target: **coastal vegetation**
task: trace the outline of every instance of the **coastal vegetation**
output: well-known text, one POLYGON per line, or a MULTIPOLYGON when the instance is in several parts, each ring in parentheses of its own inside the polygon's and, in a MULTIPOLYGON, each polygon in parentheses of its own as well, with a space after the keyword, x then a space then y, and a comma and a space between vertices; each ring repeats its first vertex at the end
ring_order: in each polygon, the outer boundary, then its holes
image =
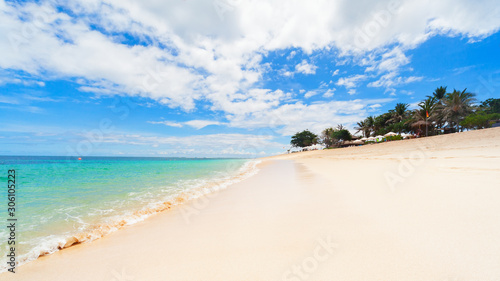
POLYGON ((291 144, 296 147, 305 147, 313 145, 318 143, 318 136, 308 130, 304 130, 304 131, 297 133, 293 136, 292 135, 291 144))
POLYGON ((352 136, 350 132, 344 126, 340 124, 335 128, 331 128, 331 127, 324 130, 321 134, 320 141, 327 147, 338 147, 344 141, 348 141, 352 140, 352 136))
MULTIPOLYGON (((466 89, 447 92, 447 87, 441 86, 419 103, 415 109, 410 109, 410 105, 405 103, 397 103, 394 108, 378 116, 370 116, 358 122, 355 127, 356 133, 366 138, 384 135, 391 132, 410 134, 421 137, 472 130, 488 128, 500 120, 500 99, 488 99, 479 103, 475 98, 475 94, 470 92, 466 89)), ((353 139, 351 133, 344 126, 340 125, 335 128, 327 128, 318 136, 307 130, 298 133, 292 136, 291 144, 296 147, 306 147, 319 142, 328 147, 339 147, 342 143, 353 139)), ((392 140, 402 139, 400 135, 386 138, 392 140)))

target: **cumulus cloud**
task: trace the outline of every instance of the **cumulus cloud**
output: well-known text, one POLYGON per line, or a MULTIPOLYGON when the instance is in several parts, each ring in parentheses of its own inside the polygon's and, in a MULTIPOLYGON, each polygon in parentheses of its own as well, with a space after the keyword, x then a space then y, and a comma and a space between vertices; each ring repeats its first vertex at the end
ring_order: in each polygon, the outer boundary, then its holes
POLYGON ((306 92, 304 95, 304 96, 306 99, 316 95, 318 94, 318 91, 314 90, 313 90, 306 92))
MULTIPOLYGON (((5 35, 0 38, 0 53, 9 55, 0 56, 0 68, 28 73, 35 81, 58 79, 68 79, 80 85, 79 90, 100 95, 123 95, 147 97, 167 106, 188 111, 196 110, 198 100, 208 103, 211 110, 224 112, 233 124, 254 124, 256 113, 279 111, 281 115, 298 114, 296 108, 311 110, 342 110, 326 102, 307 106, 293 102, 290 93, 283 89, 262 89, 262 80, 267 68, 262 61, 270 51, 295 49, 288 55, 290 61, 296 56, 295 48, 308 56, 317 51, 338 51, 338 56, 366 68, 366 74, 348 75, 339 79, 335 85, 353 89, 368 78, 377 77, 369 86, 389 88, 423 79, 417 75, 401 77, 402 70, 412 60, 405 53, 436 34, 467 37, 472 41, 482 39, 500 29, 500 7, 496 0, 482 0, 474 2, 465 0, 421 1, 403 0, 396 2, 389 0, 373 1, 351 0, 319 0, 313 5, 306 1, 291 0, 263 1, 231 1, 217 0, 218 6, 212 1, 195 0, 183 1, 82 0, 70 1, 7 2, 0 0, 0 33, 5 35)), ((292 71, 309 75, 316 73, 318 67, 303 59, 292 71)), ((325 97, 331 97, 334 91, 325 93, 325 97)), ((194 122, 193 127, 204 125, 194 122)), ((291 70, 284 75, 293 75, 291 70)), ((338 70, 331 74, 338 75, 338 70)))
POLYGON ((306 104, 299 102, 286 104, 269 110, 251 113, 245 116, 239 115, 228 115, 229 126, 233 127, 253 129, 276 133, 283 135, 291 135, 298 131, 306 128, 319 133, 323 129, 341 123, 348 125, 352 128, 356 122, 367 116, 369 111, 374 104, 383 104, 393 101, 393 99, 379 99, 367 100, 355 99, 357 100, 321 102, 306 104))
POLYGON ((310 64, 305 60, 302 61, 302 62, 296 65, 295 69, 297 73, 302 73, 307 75, 310 74, 315 74, 316 72, 317 66, 310 64))

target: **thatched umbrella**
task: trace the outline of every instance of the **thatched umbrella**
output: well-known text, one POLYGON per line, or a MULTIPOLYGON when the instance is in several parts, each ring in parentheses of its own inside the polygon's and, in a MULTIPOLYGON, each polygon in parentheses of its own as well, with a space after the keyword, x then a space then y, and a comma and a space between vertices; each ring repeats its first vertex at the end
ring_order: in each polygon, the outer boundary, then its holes
POLYGON ((418 127, 420 128, 422 126, 429 125, 432 123, 427 121, 421 120, 416 122, 415 122, 410 125, 413 127, 418 127))
POLYGON ((421 120, 416 122, 415 122, 410 126, 414 127, 418 127, 418 130, 423 133, 425 132, 425 128, 430 125, 431 125, 431 122, 423 120, 421 120), (424 127, 424 129, 421 128, 424 127))

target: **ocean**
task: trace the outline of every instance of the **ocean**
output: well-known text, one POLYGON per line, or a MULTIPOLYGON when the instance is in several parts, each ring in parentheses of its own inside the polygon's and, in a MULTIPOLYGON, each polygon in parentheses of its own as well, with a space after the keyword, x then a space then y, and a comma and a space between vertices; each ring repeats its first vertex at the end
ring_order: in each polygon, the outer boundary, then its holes
MULTIPOLYGON (((155 213, 160 212, 186 201, 223 188, 256 172, 256 161, 245 159, 201 159, 167 158, 111 157, 86 157, 80 160, 76 157, 50 157, 0 156, 0 177, 4 191, 0 200, 0 219, 7 225, 7 219, 16 218, 16 259, 20 266, 43 255, 50 254, 74 243, 83 243, 92 241, 123 227, 140 221, 155 213), (15 217, 9 216, 8 208, 8 170, 15 170, 15 217)), ((0 230, 0 270, 5 272, 9 249, 8 240, 11 231, 3 226, 0 230)))

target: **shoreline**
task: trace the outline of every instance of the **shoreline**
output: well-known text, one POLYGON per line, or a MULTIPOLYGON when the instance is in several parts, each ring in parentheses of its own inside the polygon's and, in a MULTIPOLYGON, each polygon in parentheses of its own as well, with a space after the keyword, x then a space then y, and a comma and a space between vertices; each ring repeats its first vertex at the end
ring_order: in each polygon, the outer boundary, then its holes
MULTIPOLYGON (((224 178, 213 179, 200 186, 196 186, 191 189, 175 195, 166 201, 162 200, 152 204, 150 203, 132 211, 128 214, 123 215, 110 221, 93 224, 85 231, 66 235, 62 238, 52 241, 52 244, 45 245, 43 248, 34 254, 32 249, 29 253, 17 257, 18 264, 15 266, 16 270, 28 263, 35 261, 39 258, 49 256, 55 253, 80 244, 88 244, 122 229, 131 226, 148 219, 150 217, 183 205, 204 196, 219 192, 227 188, 233 184, 243 180, 253 175, 258 172, 258 166, 261 161, 253 159, 248 159, 246 163, 236 171, 228 178, 224 178)), ((0 274, 7 273, 7 268, 0 267, 0 274)))
POLYGON ((24 265, 13 275, 7 272, 0 274, 0 280, 110 280, 126 275, 135 280, 411 280, 499 280, 500 272, 494 261, 500 259, 500 208, 497 201, 500 191, 494 184, 500 181, 500 128, 357 147, 298 153, 262 158, 258 173, 211 196, 205 196, 186 205, 184 211, 180 207, 161 213, 90 243, 79 244, 24 265))

